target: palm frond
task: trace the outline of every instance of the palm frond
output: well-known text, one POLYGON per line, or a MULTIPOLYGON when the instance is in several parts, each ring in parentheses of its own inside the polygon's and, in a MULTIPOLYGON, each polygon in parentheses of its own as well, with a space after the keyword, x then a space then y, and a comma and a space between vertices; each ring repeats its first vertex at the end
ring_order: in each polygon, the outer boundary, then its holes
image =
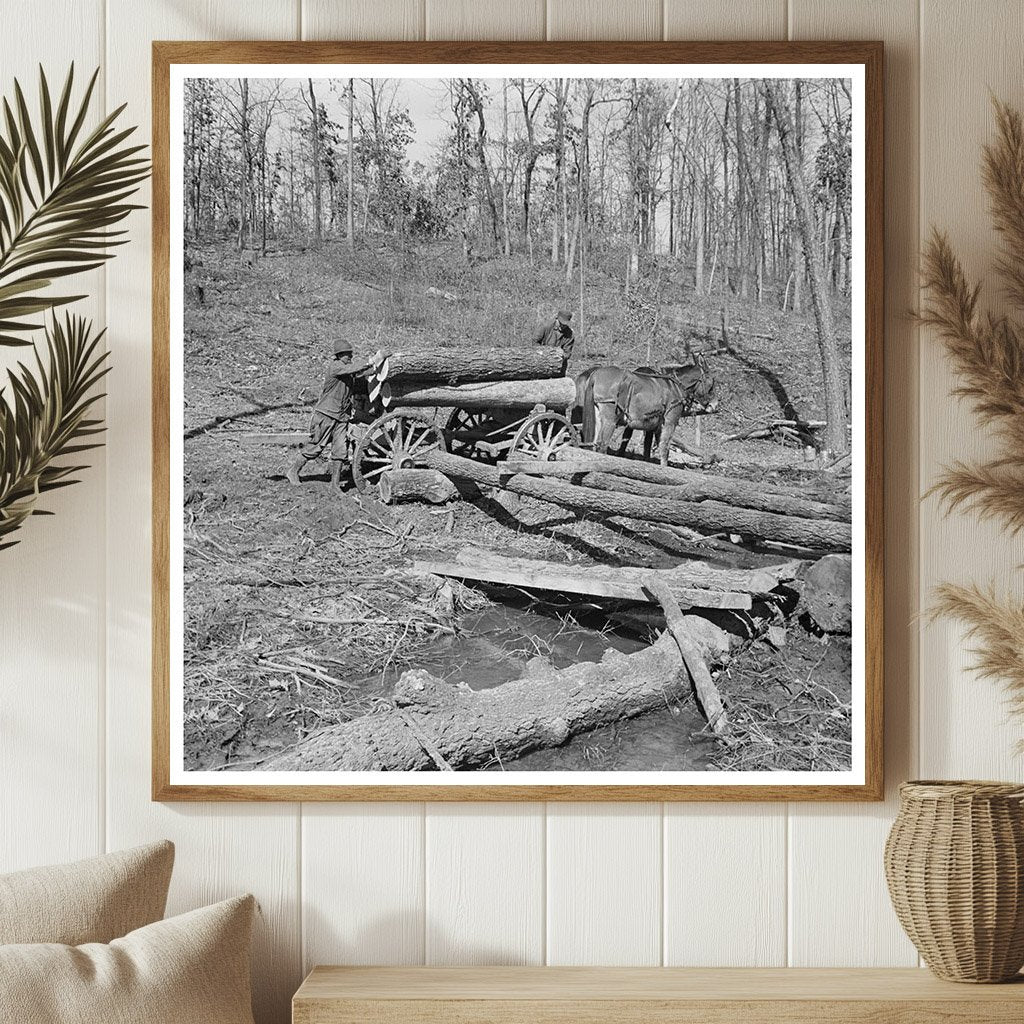
POLYGON ((50 287, 55 281, 99 267, 113 255, 106 248, 124 243, 124 233, 113 228, 138 206, 128 201, 149 173, 149 161, 141 155, 145 146, 124 144, 135 129, 121 130, 116 126, 124 105, 103 118, 96 128, 86 134, 84 127, 98 74, 94 72, 77 107, 72 107, 74 68, 72 64, 55 109, 42 67, 39 73, 39 116, 33 121, 20 84, 15 81, 13 106, 5 99, 2 104, 3 126, 0 130, 0 346, 28 345, 24 334, 41 326, 33 317, 84 296, 51 294, 50 287))
POLYGON ((37 505, 41 494, 77 481, 68 478, 86 467, 76 462, 69 464, 57 460, 99 447, 101 443, 89 440, 99 432, 100 420, 88 418, 91 408, 104 395, 95 388, 109 370, 105 364, 107 353, 99 348, 103 332, 94 333, 91 322, 65 314, 62 322, 55 318, 46 330, 47 359, 45 363, 37 355, 34 369, 22 363, 8 372, 9 395, 0 392, 0 550, 15 543, 11 536, 31 514, 47 514, 37 505))
POLYGON ((945 616, 955 618, 967 625, 968 638, 977 643, 971 652, 976 658, 974 669, 983 677, 1003 680, 1015 709, 1019 711, 1024 710, 1024 608, 997 595, 993 588, 983 589, 976 585, 962 586, 945 582, 935 589, 936 600, 931 610, 932 617, 945 616))

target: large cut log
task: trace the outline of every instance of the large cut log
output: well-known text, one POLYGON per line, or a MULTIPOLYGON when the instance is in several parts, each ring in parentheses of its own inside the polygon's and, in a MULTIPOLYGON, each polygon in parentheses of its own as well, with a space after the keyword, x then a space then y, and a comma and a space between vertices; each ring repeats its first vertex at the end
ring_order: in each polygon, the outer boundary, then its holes
MULTIPOLYGON (((654 483, 609 472, 592 472, 585 460, 546 462, 516 458, 499 464, 499 469, 510 474, 519 473, 570 480, 576 484, 597 489, 697 502, 714 499, 739 507, 757 509, 813 519, 819 518, 843 522, 849 521, 849 510, 840 505, 810 500, 793 494, 765 491, 757 483, 685 470, 668 470, 673 473, 692 478, 676 484, 654 483)), ((633 460, 618 459, 629 464, 633 460)))
MULTIPOLYGON (((600 472, 649 483, 690 489, 690 493, 701 496, 686 500, 717 500, 736 505, 773 511, 765 503, 773 499, 769 496, 800 501, 811 501, 809 494, 815 489, 789 486, 775 482, 752 481, 708 473, 702 471, 661 466, 655 463, 598 453, 588 449, 566 446, 559 450, 556 457, 559 462, 567 462, 575 466, 590 463, 594 472, 600 472), (763 504, 746 504, 757 501, 763 504)), ((843 520, 849 518, 850 502, 848 495, 835 494, 825 500, 818 496, 813 499, 813 505, 833 506, 843 520)))
POLYGON ((511 349, 433 349, 428 351, 396 352, 382 357, 373 370, 373 376, 378 382, 405 383, 416 381, 420 386, 433 385, 444 385, 553 378, 562 377, 564 356, 558 347, 511 349))
POLYGON ((395 504, 405 501, 423 501, 435 504, 442 504, 454 498, 458 493, 451 480, 434 469, 397 469, 381 473, 379 480, 379 491, 382 501, 386 504, 395 504))
MULTIPOLYGON (((500 759, 506 763, 532 750, 560 745, 573 735, 665 707, 667 701, 681 701, 691 690, 675 640, 667 633, 651 646, 630 656, 612 649, 597 663, 578 663, 565 669, 534 669, 525 677, 476 692, 464 684, 451 683, 420 670, 406 671, 395 686, 394 708, 324 729, 261 765, 263 771, 413 771, 436 770, 440 763, 456 769, 470 769, 500 759)), ((744 642, 699 616, 684 616, 685 625, 699 655, 712 666, 723 663, 732 647, 744 642)))
POLYGON ((802 603, 814 622, 825 632, 850 634, 852 629, 852 565, 850 556, 834 554, 826 556, 808 567, 803 574, 802 603))
POLYGON ((525 412, 540 403, 551 409, 562 411, 575 403, 575 384, 571 378, 557 377, 549 379, 536 379, 464 384, 460 386, 423 386, 415 382, 408 384, 386 381, 380 387, 380 401, 386 407, 398 404, 405 407, 456 407, 472 411, 503 410, 519 409, 525 412))
MULTIPOLYGON (((849 522, 850 513, 840 506, 787 495, 760 491, 757 484, 745 481, 729 480, 726 486, 702 481, 680 485, 659 485, 637 480, 630 480, 610 473, 589 473, 578 479, 581 485, 603 490, 610 490, 633 494, 696 502, 715 500, 738 507, 810 519, 821 519, 842 523, 849 522)), ((720 482, 728 478, 717 478, 720 482)))
POLYGON ((696 503, 596 490, 552 480, 535 478, 524 475, 504 475, 498 468, 435 450, 424 453, 422 462, 446 475, 526 495, 577 511, 602 516, 623 516, 645 522, 661 522, 691 527, 705 534, 736 534, 782 542, 806 548, 829 551, 851 551, 851 529, 849 524, 827 520, 813 520, 736 507, 715 501, 696 503))

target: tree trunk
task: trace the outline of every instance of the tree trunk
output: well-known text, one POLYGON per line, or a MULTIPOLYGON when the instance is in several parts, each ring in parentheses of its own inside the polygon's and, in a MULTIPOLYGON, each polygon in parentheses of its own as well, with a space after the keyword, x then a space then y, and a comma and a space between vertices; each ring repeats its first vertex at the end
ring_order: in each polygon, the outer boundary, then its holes
POLYGON ((434 450, 424 454, 423 463, 447 475, 523 494, 580 512, 603 516, 623 516, 645 522, 660 522, 691 527, 705 534, 733 533, 820 550, 851 551, 851 530, 849 524, 829 521, 818 521, 735 507, 715 501, 694 503, 600 491, 565 483, 521 475, 507 476, 498 468, 434 450))
POLYGON ((402 383, 386 381, 381 385, 380 398, 385 408, 397 405, 412 407, 456 407, 470 410, 527 411, 537 404, 542 404, 553 410, 563 411, 575 403, 575 384, 571 378, 559 377, 550 379, 506 381, 466 384, 453 387, 423 387, 417 382, 402 383))
POLYGON ((787 179, 796 209, 796 219, 804 255, 817 331, 823 377, 826 426, 824 432, 826 450, 836 454, 844 454, 849 450, 848 415, 842 365, 837 338, 835 334, 829 286, 819 248, 816 243, 817 232, 813 206, 803 173, 794 127, 781 85, 773 80, 764 80, 763 89, 779 133, 787 179))
POLYGON ((309 103, 312 116, 312 150, 313 172, 313 201, 314 243, 319 246, 322 240, 321 180, 321 168, 319 111, 313 85, 312 79, 308 77, 309 103))
MULTIPOLYGON (((452 768, 467 769, 490 763, 497 757, 508 762, 532 750, 562 745, 569 737, 682 701, 691 691, 677 644, 668 633, 650 647, 629 656, 610 650, 598 664, 581 662, 562 670, 539 667, 524 677, 490 689, 474 691, 415 669, 404 673, 394 688, 394 709, 323 729, 261 766, 266 771, 305 770, 374 770, 409 771, 437 769, 439 757, 452 768)), ((683 615, 685 629, 699 655, 713 666, 724 662, 731 649, 746 643, 697 615, 683 615)), ((766 622, 758 618, 755 629, 761 632, 766 622)))
POLYGON ((239 220, 237 246, 240 251, 245 248, 248 224, 247 219, 249 178, 251 161, 249 138, 249 84, 247 78, 239 79, 240 85, 240 108, 241 169, 239 193, 239 220))
POLYGON ((434 504, 443 504, 453 499, 458 494, 454 484, 442 474, 434 470, 426 469, 395 469, 381 474, 379 480, 379 491, 381 499, 385 504, 396 504, 406 501, 422 501, 434 504))
POLYGON ((346 220, 347 242, 349 250, 354 250, 355 235, 354 206, 354 151, 353 136, 354 114, 354 79, 350 77, 348 92, 348 127, 347 150, 347 201, 346 220))
POLYGON ((397 384, 415 383, 416 388, 428 386, 555 378, 563 376, 562 367, 563 357, 558 347, 536 346, 531 349, 436 349, 428 351, 398 352, 386 356, 375 367, 372 376, 376 381, 397 384))

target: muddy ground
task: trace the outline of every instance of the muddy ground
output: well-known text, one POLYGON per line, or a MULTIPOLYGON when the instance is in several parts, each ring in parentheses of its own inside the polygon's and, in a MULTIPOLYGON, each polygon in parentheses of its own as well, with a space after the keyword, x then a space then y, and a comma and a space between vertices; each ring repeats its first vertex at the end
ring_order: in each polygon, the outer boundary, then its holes
MULTIPOLYGON (((448 560, 469 543, 513 555, 582 564, 669 566, 688 558, 743 567, 778 562, 788 555, 651 531, 643 524, 597 522, 506 493, 438 508, 414 505, 389 508, 351 489, 340 498, 330 492, 326 463, 313 464, 302 486, 294 489, 282 477, 292 434, 305 430, 332 338, 340 333, 355 344, 358 358, 380 349, 433 345, 522 344, 541 309, 573 303, 558 275, 499 260, 464 268, 444 245, 414 253, 366 249, 353 255, 331 243, 318 252, 280 251, 249 262, 226 246, 189 247, 185 323, 185 747, 187 768, 252 768, 320 728, 388 707, 390 688, 403 670, 415 666, 483 688, 517 677, 528 659, 542 656, 558 667, 599 657, 609 646, 638 651, 665 623, 648 608, 583 599, 555 601, 509 589, 450 585, 410 570, 414 559, 448 560), (429 285, 458 295, 454 302, 426 295, 429 285)), ((693 699, 492 768, 545 770, 842 769, 851 759, 849 638, 819 636, 792 617, 780 648, 759 640, 718 677, 735 727, 728 743, 711 737, 693 699)), ((715 470, 747 478, 800 480, 813 490, 846 484, 807 465, 802 447, 773 440, 722 441, 724 437, 796 409, 805 420, 818 418, 819 371, 810 318, 732 299, 729 310, 731 351, 712 356, 722 411, 704 421, 701 446, 719 460, 715 470)), ((569 373, 605 360, 631 365, 672 360, 720 321, 721 300, 660 302, 653 334, 651 308, 624 305, 617 283, 596 274, 588 281, 584 326, 569 373)), ((693 427, 687 423, 679 435, 693 443, 693 427)))

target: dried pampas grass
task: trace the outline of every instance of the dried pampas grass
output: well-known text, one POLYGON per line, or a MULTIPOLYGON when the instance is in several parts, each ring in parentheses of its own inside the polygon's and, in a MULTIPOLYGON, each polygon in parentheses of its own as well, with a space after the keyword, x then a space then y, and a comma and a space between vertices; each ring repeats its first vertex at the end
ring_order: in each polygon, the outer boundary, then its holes
MULTIPOLYGON (((927 303, 918 318, 921 324, 934 328, 943 341, 959 382, 953 393, 968 400, 981 422, 993 430, 999 447, 992 458, 975 463, 958 462, 945 469, 928 493, 938 495, 946 514, 954 510, 969 511, 981 518, 998 520, 1013 537, 1024 528, 1024 328, 1016 319, 978 310, 980 286, 969 281, 945 234, 936 231, 924 249, 923 264, 927 303)), ((1024 123, 1019 112, 994 99, 997 127, 996 141, 984 148, 982 180, 990 198, 994 224, 1001 237, 1001 248, 994 265, 1006 295, 1015 306, 1024 307, 1024 123)), ((1015 712, 1024 713, 1024 607, 1011 607, 992 590, 944 584, 937 588, 933 615, 947 615, 967 623, 969 637, 976 641, 977 669, 982 676, 1002 679, 1007 685, 1015 712)))

